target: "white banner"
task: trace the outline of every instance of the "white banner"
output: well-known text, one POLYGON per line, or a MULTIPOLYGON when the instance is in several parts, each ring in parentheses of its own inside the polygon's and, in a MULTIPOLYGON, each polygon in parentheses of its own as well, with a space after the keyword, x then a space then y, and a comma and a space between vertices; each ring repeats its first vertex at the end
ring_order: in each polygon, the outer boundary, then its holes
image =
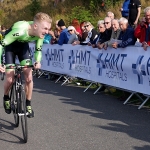
MULTIPOLYGON (((42 69, 48 71, 69 75, 74 77, 78 77, 92 81, 109 85, 137 92, 143 93, 149 95, 150 87, 150 48, 145 52, 142 47, 135 47, 135 46, 124 48, 112 49, 114 48, 109 48, 106 50, 100 50, 96 48, 92 48, 91 46, 85 46, 79 45, 73 46, 70 44, 65 44, 61 46, 56 44, 57 45, 53 45, 45 44, 44 43, 42 51, 42 69)), ((34 49, 34 44, 30 42, 30 48, 33 57, 34 49)))

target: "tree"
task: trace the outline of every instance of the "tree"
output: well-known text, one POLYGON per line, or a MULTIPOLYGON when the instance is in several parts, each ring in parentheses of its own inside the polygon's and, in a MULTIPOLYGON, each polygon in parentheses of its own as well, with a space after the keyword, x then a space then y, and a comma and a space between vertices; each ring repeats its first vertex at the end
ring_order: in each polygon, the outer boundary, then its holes
POLYGON ((39 13, 39 11, 41 8, 41 0, 32 0, 32 2, 30 6, 30 10, 33 17, 38 11, 39 13))

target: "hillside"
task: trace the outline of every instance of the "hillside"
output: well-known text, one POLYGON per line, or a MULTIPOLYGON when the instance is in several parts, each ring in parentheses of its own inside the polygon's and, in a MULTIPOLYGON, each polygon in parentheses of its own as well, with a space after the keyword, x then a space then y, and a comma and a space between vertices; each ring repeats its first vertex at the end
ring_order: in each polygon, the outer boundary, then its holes
MULTIPOLYGON (((93 19, 95 23, 100 19, 104 17, 106 12, 105 11, 101 11, 100 8, 97 12, 97 6, 92 6, 91 0, 65 0, 65 2, 60 2, 56 5, 54 5, 54 0, 41 0, 40 6, 42 7, 37 11, 37 12, 41 11, 47 13, 53 18, 53 19, 55 23, 55 20, 62 18, 69 24, 71 16, 70 17, 73 8, 76 6, 86 7, 84 8, 92 14, 92 19, 93 19)), ((32 0, 3 0, 3 2, 0 2, 0 24, 3 24, 9 27, 15 22, 19 20, 32 20, 33 16, 30 10, 31 6, 33 7, 32 4, 32 0)), ((104 0, 107 1, 107 6, 106 11, 110 11, 114 12, 115 16, 120 17, 120 14, 119 9, 123 1, 124 0, 118 0, 118 1, 115 6, 112 6, 111 1, 113 0, 104 0)), ((150 6, 150 1, 146 0, 141 0, 142 5, 142 9, 148 6, 150 6)))

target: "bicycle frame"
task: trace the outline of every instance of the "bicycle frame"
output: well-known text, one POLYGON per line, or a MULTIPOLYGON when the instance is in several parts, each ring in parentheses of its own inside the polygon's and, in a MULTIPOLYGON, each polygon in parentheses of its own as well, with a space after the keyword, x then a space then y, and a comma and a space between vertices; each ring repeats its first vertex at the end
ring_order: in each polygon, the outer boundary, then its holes
MULTIPOLYGON (((18 91, 17 95, 18 94, 18 98, 20 101, 20 95, 19 94, 21 91, 20 92, 21 88, 24 92, 25 91, 24 88, 21 75, 22 69, 23 68, 19 66, 19 67, 20 68, 16 67, 14 77, 14 82, 16 90, 17 91, 18 91)), ((18 112, 18 116, 22 116, 25 115, 24 112, 23 114, 19 108, 18 112)), ((27 116, 29 114, 27 113, 26 113, 27 116)))
POLYGON ((21 119, 22 129, 24 141, 26 143, 28 138, 28 134, 27 121, 27 117, 28 113, 26 111, 26 101, 25 90, 23 84, 21 75, 23 68, 26 68, 33 67, 33 65, 27 66, 21 66, 18 65, 14 66, 10 66, 5 69, 9 69, 7 68, 12 69, 14 69, 14 80, 13 84, 11 88, 11 93, 10 95, 12 102, 11 102, 14 109, 13 108, 15 123, 18 128, 19 124, 19 116, 21 119))

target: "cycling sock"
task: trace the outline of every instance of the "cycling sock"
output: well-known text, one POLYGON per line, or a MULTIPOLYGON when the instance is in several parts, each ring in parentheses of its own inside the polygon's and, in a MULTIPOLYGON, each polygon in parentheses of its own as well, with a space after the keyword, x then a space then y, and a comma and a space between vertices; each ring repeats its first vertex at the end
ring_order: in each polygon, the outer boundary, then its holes
POLYGON ((8 101, 9 97, 8 95, 4 95, 4 100, 8 101))
POLYGON ((26 99, 26 106, 31 106, 31 100, 26 99))

